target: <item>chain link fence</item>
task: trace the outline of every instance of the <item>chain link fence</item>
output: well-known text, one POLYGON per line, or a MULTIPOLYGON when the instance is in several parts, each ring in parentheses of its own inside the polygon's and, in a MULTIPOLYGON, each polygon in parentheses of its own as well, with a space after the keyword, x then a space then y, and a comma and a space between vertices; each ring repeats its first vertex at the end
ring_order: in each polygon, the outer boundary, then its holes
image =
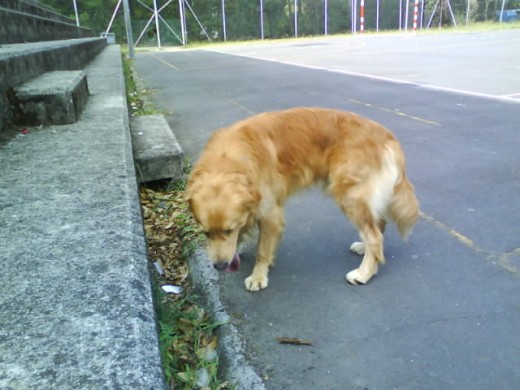
POLYGON ((520 0, 405 0, 155 0, 160 23, 155 23, 154 0, 130 0, 132 11, 132 23, 136 45, 146 46, 167 45, 179 45, 200 41, 214 41, 268 39, 347 33, 358 33, 362 30, 370 32, 394 30, 413 30, 415 13, 418 29, 435 28, 451 26, 467 26, 477 22, 493 21, 497 23, 519 22, 520 18, 520 0))

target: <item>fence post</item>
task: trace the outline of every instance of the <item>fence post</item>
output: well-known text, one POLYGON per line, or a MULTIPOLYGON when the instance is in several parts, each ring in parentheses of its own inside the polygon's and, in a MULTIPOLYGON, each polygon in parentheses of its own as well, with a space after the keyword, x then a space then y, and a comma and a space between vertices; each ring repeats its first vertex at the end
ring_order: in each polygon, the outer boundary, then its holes
POLYGON ((222 15, 223 33, 224 40, 225 42, 227 41, 226 26, 225 6, 225 0, 222 0, 221 6, 222 10, 222 15))
POLYGON ((413 31, 416 32, 418 23, 418 12, 419 0, 415 0, 414 7, 414 12, 413 27, 413 31))
POLYGON ((360 5, 360 33, 363 33, 364 31, 365 20, 364 19, 364 0, 361 0, 360 5))
POLYGON ((294 0, 294 30, 295 38, 298 37, 298 1, 296 0, 294 0))

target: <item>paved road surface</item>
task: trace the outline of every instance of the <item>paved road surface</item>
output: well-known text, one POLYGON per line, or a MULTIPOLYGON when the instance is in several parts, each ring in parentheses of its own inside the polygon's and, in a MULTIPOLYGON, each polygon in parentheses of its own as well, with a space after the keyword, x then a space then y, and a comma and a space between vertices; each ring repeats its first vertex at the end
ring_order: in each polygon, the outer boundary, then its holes
POLYGON ((159 107, 169 112, 168 119, 187 155, 196 160, 211 131, 254 113, 302 105, 339 108, 354 111, 375 120, 392 129, 402 143, 408 158, 409 174, 414 183, 424 214, 408 243, 402 243, 393 227, 385 237, 387 263, 367 286, 350 286, 345 282, 344 273, 356 267, 360 259, 346 249, 358 237, 331 200, 315 189, 294 196, 286 208, 287 229, 279 248, 276 267, 271 270, 269 288, 258 293, 247 293, 242 284, 252 267, 254 249, 247 250, 239 272, 221 274, 222 298, 246 341, 250 361, 272 389, 520 389, 520 191, 520 102, 513 100, 520 92, 520 35, 517 30, 499 33, 374 37, 272 43, 266 46, 211 47, 221 52, 205 50, 185 50, 137 53, 136 67, 149 88, 156 90, 154 98, 159 107), (300 337, 314 341, 311 347, 278 345, 276 336, 300 337), (450 90, 467 90, 474 94, 456 93, 450 90), (436 85, 442 89, 425 87, 420 84, 436 85), (390 82, 387 78, 398 79, 407 82, 390 82))

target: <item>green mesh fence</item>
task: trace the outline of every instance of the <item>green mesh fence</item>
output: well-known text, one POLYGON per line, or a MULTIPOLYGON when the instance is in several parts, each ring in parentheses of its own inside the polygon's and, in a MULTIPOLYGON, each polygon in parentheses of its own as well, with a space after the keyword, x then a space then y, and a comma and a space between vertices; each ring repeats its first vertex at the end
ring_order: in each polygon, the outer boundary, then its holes
MULTIPOLYGON (((159 44, 167 46, 199 41, 209 41, 268 39, 336 34, 359 33, 361 28, 361 15, 364 15, 364 30, 368 32, 394 30, 413 30, 415 0, 210 0, 129 0, 134 42, 138 41, 138 46, 155 46, 159 44), (154 5, 159 11, 159 30, 154 17, 154 5), (181 26, 181 16, 184 16, 184 32, 181 26)), ((436 28, 448 26, 463 26, 478 22, 489 21, 499 22, 501 9, 505 10, 502 22, 507 23, 520 20, 520 0, 418 0, 417 5, 417 28, 436 28)), ((101 32, 105 30, 120 0, 85 0, 78 3, 80 18, 83 24, 101 32)), ((118 42, 125 42, 125 34, 122 5, 115 14, 111 30, 115 32, 118 42)), ((61 10, 66 4, 70 14, 72 0, 46 0, 61 10)))

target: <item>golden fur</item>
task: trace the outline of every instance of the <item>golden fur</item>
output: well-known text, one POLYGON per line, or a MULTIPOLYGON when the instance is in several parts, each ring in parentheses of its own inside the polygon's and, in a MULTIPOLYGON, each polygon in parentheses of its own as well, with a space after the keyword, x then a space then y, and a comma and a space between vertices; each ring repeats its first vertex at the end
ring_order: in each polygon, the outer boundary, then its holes
POLYGON ((264 113, 238 122, 213 134, 190 175, 186 193, 186 197, 197 221, 207 237, 208 256, 218 270, 225 268, 233 259, 238 244, 247 232, 255 226, 259 227, 259 238, 255 265, 251 275, 245 279, 245 287, 252 292, 267 287, 269 267, 273 264, 277 245, 284 228, 284 204, 287 198, 296 191, 318 182, 324 183, 328 192, 332 195, 343 212, 358 230, 362 241, 353 243, 350 249, 363 257, 360 267, 346 274, 347 281, 353 284, 366 283, 378 270, 378 265, 383 263, 383 233, 388 218, 395 222, 402 236, 406 237, 418 218, 419 205, 405 171, 405 159, 399 143, 390 131, 376 123, 352 113, 320 108, 296 108, 284 111, 264 113))

